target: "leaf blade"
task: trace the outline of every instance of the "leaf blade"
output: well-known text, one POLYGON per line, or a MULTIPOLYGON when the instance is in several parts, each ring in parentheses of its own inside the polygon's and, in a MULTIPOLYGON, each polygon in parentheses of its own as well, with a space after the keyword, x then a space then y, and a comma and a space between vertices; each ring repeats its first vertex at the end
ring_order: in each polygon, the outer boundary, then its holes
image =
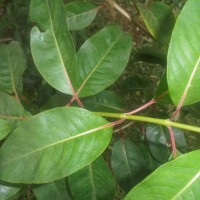
POLYGON ((111 138, 111 128, 106 128, 102 127, 108 122, 106 120, 88 111, 82 109, 70 107, 71 108, 57 108, 39 114, 23 122, 10 136, 3 145, 0 151, 1 162, 0 165, 0 176, 2 180, 6 180, 10 182, 37 183, 43 183, 53 181, 64 177, 74 172, 87 165, 98 156, 100 155, 107 146, 111 138), (26 134, 26 130, 30 130, 30 134, 26 134), (27 165, 31 166, 30 168, 26 168, 27 165), (96 144, 97 140, 101 141, 96 144), (13 152, 15 152, 15 156, 13 156, 13 152), (12 170, 14 166, 16 170, 12 170), (23 176, 21 175, 23 170, 23 176), (21 150, 19 147, 20 144, 21 150))
POLYGON ((200 22, 199 17, 200 19, 200 2, 193 0, 191 0, 186 3, 179 16, 175 25, 172 35, 171 41, 169 46, 168 59, 167 57, 168 62, 167 71, 167 79, 169 87, 169 92, 171 97, 174 104, 183 106, 192 104, 200 100, 200 95, 196 91, 200 90, 199 84, 198 84, 200 76, 199 70, 200 64, 200 46, 199 42, 200 38, 200 30, 199 26, 200 22), (194 13, 190 16, 193 18, 188 18, 190 12, 194 13))
POLYGON ((74 77, 71 71, 72 66, 76 65, 76 57, 74 45, 65 20, 65 12, 63 2, 60 0, 56 1, 44 0, 41 1, 37 0, 31 1, 30 12, 31 20, 38 23, 40 28, 44 31, 40 31, 38 27, 34 27, 31 32, 31 49, 34 61, 38 69, 47 82, 55 88, 61 92, 69 94, 73 94, 73 89, 70 78, 74 77), (43 55, 45 54, 45 60, 43 55))

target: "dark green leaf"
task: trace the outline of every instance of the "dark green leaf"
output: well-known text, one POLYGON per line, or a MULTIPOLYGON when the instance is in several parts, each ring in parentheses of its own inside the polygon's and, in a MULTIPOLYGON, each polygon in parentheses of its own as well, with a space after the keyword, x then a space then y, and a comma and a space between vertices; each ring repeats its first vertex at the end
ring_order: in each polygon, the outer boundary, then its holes
POLYGON ((70 3, 65 6, 66 13, 69 30, 79 30, 83 29, 92 23, 98 11, 99 7, 96 6, 88 2, 75 1, 70 3))
POLYGON ((76 83, 75 87, 79 96, 82 97, 93 95, 103 90, 109 86, 121 75, 125 68, 128 61, 132 46, 131 38, 129 34, 124 32, 120 27, 116 26, 110 26, 103 29, 94 35, 85 42, 80 49, 77 55, 77 76, 76 83))
POLYGON ((37 199, 38 200, 69 200, 71 199, 67 190, 66 183, 65 179, 62 179, 57 181, 45 184, 43 184, 36 186, 33 187, 33 192, 37 199))
POLYGON ((22 75, 26 67, 25 63, 25 59, 23 51, 20 46, 21 45, 17 42, 12 42, 8 45, 0 45, 0 90, 3 91, 18 94, 16 93, 21 93, 23 89, 22 82, 22 75))
POLYGON ((136 175, 142 170, 144 163, 143 155, 141 153, 138 147, 133 143, 131 141, 120 139, 121 140, 117 141, 113 147, 111 159, 111 165, 115 176, 121 185, 126 187, 129 185, 131 185, 136 175))
POLYGON ((125 104, 115 92, 111 91, 110 91, 105 90, 100 93, 93 96, 92 96, 85 98, 82 99, 82 102, 85 108, 92 111, 113 112, 124 112, 126 107, 125 104))
POLYGON ((167 77, 169 88, 170 95, 175 105, 181 104, 184 105, 188 105, 200 101, 200 86, 199 82, 200 78, 200 1, 196 0, 188 0, 177 19, 172 35, 171 41, 169 46, 168 57, 168 66, 167 77))
MULTIPOLYGON (((171 142, 169 130, 165 127, 160 125, 152 124, 148 124, 146 130, 146 137, 151 153, 154 157, 156 159, 161 162, 167 162, 172 152, 171 146, 171 142)), ((179 129, 173 128, 174 135, 177 149, 184 152, 187 145, 186 142, 183 132, 179 129)))
POLYGON ((51 0, 32 0, 30 7, 30 16, 32 21, 38 23, 40 31, 38 27, 34 27, 31 32, 31 49, 34 61, 39 71, 46 81, 52 86, 58 90, 64 93, 73 94, 72 88, 70 85, 70 78, 73 79, 74 75, 72 72, 72 67, 75 67, 76 63, 76 57, 73 43, 67 26, 66 19, 66 15, 64 7, 62 0, 53 1, 51 0))
POLYGON ((115 189, 115 185, 113 177, 111 172, 102 157, 99 157, 93 162, 89 165, 73 174, 69 177, 69 184, 72 194, 73 198, 77 200, 93 200, 91 199, 100 200, 110 200, 114 199, 115 189))
POLYGON ((45 183, 60 179, 77 171, 90 163, 100 155, 105 149, 109 143, 112 133, 112 128, 104 128, 104 125, 108 122, 101 117, 84 109, 69 107, 63 107, 49 110, 34 116, 23 122, 8 138, 2 146, 0 150, 0 179, 10 182, 25 183, 45 183))
POLYGON ((153 200, 157 199, 162 200, 167 200, 171 199, 176 200, 183 199, 181 200, 199 199, 200 193, 199 187, 200 183, 200 152, 199 150, 184 155, 160 167, 143 181, 131 190, 124 200, 153 200))

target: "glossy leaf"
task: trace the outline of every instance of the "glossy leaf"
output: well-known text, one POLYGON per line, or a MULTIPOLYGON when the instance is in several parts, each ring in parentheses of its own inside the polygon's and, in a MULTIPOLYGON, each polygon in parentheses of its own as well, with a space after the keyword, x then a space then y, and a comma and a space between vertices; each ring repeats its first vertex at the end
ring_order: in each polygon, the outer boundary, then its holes
POLYGON ((72 67, 76 64, 76 59, 74 47, 70 34, 67 27, 66 19, 66 15, 64 7, 62 0, 53 1, 51 0, 32 0, 30 7, 30 16, 32 21, 37 23, 39 27, 34 27, 31 32, 31 49, 33 58, 37 68, 46 81, 52 86, 58 90, 64 93, 73 94, 72 89, 70 85, 70 78, 73 79, 72 67))
POLYGON ((89 165, 78 171, 70 176, 69 177, 69 184, 72 194, 73 198, 77 200, 88 200, 92 199, 99 200, 112 200, 114 199, 115 189, 115 185, 113 177, 111 172, 102 157, 99 157, 89 165))
POLYGON ((38 186, 33 186, 33 192, 37 199, 38 200, 69 200, 71 199, 69 193, 68 193, 65 179, 62 179, 57 181, 45 184, 37 185, 38 186))
POLYGON ((109 143, 112 133, 112 128, 104 128, 103 125, 109 123, 101 117, 95 114, 83 109, 71 107, 63 107, 49 110, 34 116, 23 122, 8 138, 2 146, 0 150, 0 179, 10 182, 25 183, 41 183, 50 182, 67 176, 77 171, 87 165, 99 156, 105 149, 109 143))
POLYGON ((165 4, 161 2, 154 2, 153 4, 152 2, 148 8, 144 8, 138 4, 137 5, 137 6, 144 21, 148 29, 152 36, 156 39, 162 44, 168 44, 168 43, 170 39, 172 30, 174 26, 175 20, 172 10, 165 4))
POLYGON ((0 140, 1 140, 9 134, 9 133, 12 129, 12 127, 6 120, 0 119, 0 140))
POLYGON ((8 200, 12 197, 19 192, 20 188, 20 186, 19 185, 15 185, 1 181, 0 182, 0 199, 3 200, 8 200))
MULTIPOLYGON (((148 124, 146 128, 146 139, 148 143, 151 153, 157 161, 163 162, 167 162, 172 152, 171 145, 171 141, 169 132, 167 128, 163 126, 159 125, 152 124, 148 124)), ((184 152, 187 145, 186 142, 183 132, 179 129, 173 128, 174 135, 176 143, 176 148, 183 152, 184 152)))
POLYGON ((88 2, 75 1, 66 5, 65 7, 67 19, 67 22, 69 30, 79 30, 83 29, 92 23, 98 11, 99 7, 95 6, 95 5, 88 2))
POLYGON ((120 27, 116 26, 110 26, 101 30, 86 41, 82 46, 78 52, 77 57, 77 76, 76 83, 75 87, 79 96, 79 97, 83 97, 93 95, 103 90, 109 86, 121 75, 125 68, 128 61, 132 45, 131 38, 129 34, 124 32, 120 27))
POLYGON ((181 199, 185 200, 194 199, 199 199, 200 193, 199 187, 200 181, 200 152, 199 150, 184 155, 164 165, 163 165, 154 172, 143 181, 131 190, 124 200, 156 200, 154 199, 165 200, 172 199, 176 200, 181 199))
POLYGON ((167 77, 169 88, 170 95, 175 105, 177 105, 180 103, 183 105, 188 105, 200 101, 200 86, 199 82, 200 78, 200 1, 196 0, 188 0, 185 5, 177 19, 172 35, 171 41, 169 47, 168 56, 167 61, 168 59, 167 77))
POLYGON ((117 141, 113 147, 111 159, 111 165, 115 176, 119 182, 121 184, 126 187, 126 185, 131 185, 131 184, 134 180, 135 176, 142 170, 144 162, 143 156, 140 151, 138 147, 133 143, 131 141, 127 140, 119 139, 121 140, 117 141))
POLYGON ((26 67, 25 63, 26 63, 23 51, 18 42, 11 42, 10 44, 6 45, 0 45, 0 90, 3 91, 10 93, 21 93, 23 89, 22 82, 22 75, 26 67))

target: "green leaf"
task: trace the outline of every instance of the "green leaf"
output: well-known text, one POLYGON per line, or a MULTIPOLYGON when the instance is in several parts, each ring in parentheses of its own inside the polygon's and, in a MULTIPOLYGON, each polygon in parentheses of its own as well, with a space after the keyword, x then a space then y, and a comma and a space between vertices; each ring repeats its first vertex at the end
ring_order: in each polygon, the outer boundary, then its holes
POLYGON ((199 82, 200 78, 200 1, 196 0, 190 0, 186 2, 186 3, 179 16, 177 20, 173 31, 168 53, 167 79, 168 81, 170 95, 175 105, 177 105, 180 103, 183 105, 189 105, 194 103, 200 101, 200 86, 199 82))
POLYGON ((103 29, 94 35, 85 42, 82 46, 78 52, 77 57, 77 76, 76 83, 75 87, 79 96, 79 97, 83 97, 93 95, 103 90, 109 86, 116 81, 119 76, 121 75, 124 70, 129 59, 130 54, 132 46, 131 38, 129 34, 124 32, 120 27, 116 26, 110 26, 103 29))
MULTIPOLYGON (((167 162, 172 152, 171 146, 171 142, 169 130, 165 127, 160 125, 152 124, 148 124, 146 128, 146 139, 148 143, 148 145, 152 155, 154 156, 154 158, 161 162, 167 162)), ((173 128, 174 135, 177 149, 184 152, 187 145, 186 142, 183 132, 179 129, 173 128)))
POLYGON ((6 45, 0 45, 0 90, 3 91, 10 93, 22 93, 23 88, 22 83, 22 75, 26 67, 25 63, 26 63, 23 51, 18 42, 11 42, 10 44, 6 45))
POLYGON ((95 111, 110 112, 124 112, 126 107, 124 102, 122 100, 115 92, 111 91, 109 91, 105 90, 95 95, 85 98, 81 99, 83 104, 85 108, 91 111, 95 111))
POLYGON ((17 125, 20 120, 24 119, 24 117, 29 115, 24 109, 23 107, 15 98, 8 94, 0 91, 0 119, 4 119, 8 121, 8 123, 12 125, 13 127, 17 125))
POLYGON ((126 187, 129 185, 131 185, 136 175, 142 170, 144 163, 143 155, 141 153, 139 149, 135 144, 128 140, 119 139, 121 140, 117 141, 113 147, 111 159, 111 165, 115 176, 119 182, 122 186, 126 187))
POLYGON ((131 190, 124 200, 153 200, 157 199, 162 200, 166 200, 170 199, 177 200, 181 199, 185 200, 194 199, 199 199, 200 193, 199 187, 200 181, 200 151, 198 150, 179 157, 175 160, 170 162, 163 165, 154 172, 143 181, 131 190))
POLYGON ((144 8, 138 4, 137 5, 137 6, 142 17, 148 29, 152 36, 156 39, 162 44, 168 44, 168 43, 170 39, 172 30, 174 26, 175 20, 172 10, 165 4, 161 2, 154 2, 153 4, 152 2, 148 8, 144 8))
POLYGON ((0 119, 0 140, 1 140, 7 136, 12 129, 12 127, 6 120, 0 119))
POLYGON ((110 200, 114 199, 115 189, 115 185, 113 177, 111 172, 102 157, 99 157, 93 162, 89 165, 73 174, 69 176, 69 184, 72 194, 73 198, 77 200, 88 200, 92 199, 99 200, 110 200))
POLYGON ((8 183, 1 181, 0 182, 0 199, 3 200, 8 200, 12 197, 19 192, 20 188, 20 186, 18 185, 16 185, 8 183))
POLYGON ((37 185, 38 186, 33 186, 33 192, 37 199, 38 200, 69 200, 71 199, 67 190, 66 182, 65 179, 62 179, 57 181, 45 184, 37 185))
POLYGON ((67 26, 66 19, 66 15, 64 7, 62 0, 53 1, 51 0, 32 0, 30 7, 30 16, 32 21, 38 23, 40 31, 38 27, 34 27, 31 32, 31 49, 33 58, 37 68, 46 81, 52 86, 58 90, 64 93, 73 94, 72 88, 70 85, 70 77, 72 80, 74 75, 71 68, 75 66, 76 60, 75 49, 67 26))
POLYGON ((66 5, 65 7, 67 19, 67 22, 69 30, 79 30, 83 29, 91 24, 95 17, 98 11, 99 7, 96 6, 88 2, 75 1, 66 5))
POLYGON ((105 149, 108 145, 112 134, 112 128, 105 128, 104 125, 109 123, 101 117, 84 109, 69 107, 63 107, 50 110, 44 112, 29 118, 29 119, 21 123, 19 127, 15 129, 2 146, 0 150, 0 179, 10 182, 23 183, 45 183, 60 179, 69 175, 77 171, 90 163, 98 157, 105 149))

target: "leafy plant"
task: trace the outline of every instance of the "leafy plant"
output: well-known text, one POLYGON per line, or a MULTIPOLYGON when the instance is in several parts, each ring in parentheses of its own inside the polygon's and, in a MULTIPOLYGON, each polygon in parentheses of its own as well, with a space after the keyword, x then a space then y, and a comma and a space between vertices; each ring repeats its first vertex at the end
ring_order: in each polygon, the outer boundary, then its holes
MULTIPOLYGON (((94 5, 89 2, 74 2, 64 5, 62 0, 30 0, 30 19, 34 25, 30 34, 30 47, 22 40, 9 42, 3 39, 0 48, 0 199, 36 199, 40 200, 51 199, 103 199, 199 199, 200 150, 189 152, 185 135, 191 131, 200 133, 199 124, 193 125, 187 125, 192 120, 186 120, 191 116, 196 119, 200 116, 198 112, 200 98, 199 94, 200 40, 200 2, 196 0, 188 0, 176 20, 171 7, 161 2, 153 2, 148 6, 141 4, 135 4, 137 15, 132 17, 114 1, 108 0, 106 4, 100 5, 94 5), (86 41, 77 41, 78 36, 85 33, 85 28, 91 25, 97 14, 106 6, 114 13, 114 8, 127 18, 130 24, 138 26, 140 30, 147 38, 148 46, 135 42, 134 37, 141 39, 136 33, 132 36, 119 25, 109 25, 90 35, 86 41), (156 63, 161 72, 153 71, 159 77, 153 88, 151 78, 147 79, 140 74, 132 74, 136 65, 147 70, 149 66, 156 63), (44 99, 40 106, 31 91, 27 87, 27 83, 34 88, 35 93, 40 94, 44 99), (132 102, 131 94, 135 94, 134 99, 144 104, 138 107, 132 102), (37 82, 31 82, 31 73, 37 78, 37 82), (133 139, 132 135, 138 133, 138 140, 133 139), (35 65, 31 64, 30 51, 35 65), (40 75, 34 71, 34 66, 39 71, 40 75), (146 103, 144 98, 153 99, 146 103), (141 111, 143 115, 134 115, 141 111), (126 98, 131 101, 132 105, 127 102, 126 98), (132 126, 130 133, 126 130, 132 126), (24 54, 24 49, 30 49, 24 54), (79 48, 76 44, 81 44, 79 48)), ((14 8, 18 7, 13 3, 14 8)))

